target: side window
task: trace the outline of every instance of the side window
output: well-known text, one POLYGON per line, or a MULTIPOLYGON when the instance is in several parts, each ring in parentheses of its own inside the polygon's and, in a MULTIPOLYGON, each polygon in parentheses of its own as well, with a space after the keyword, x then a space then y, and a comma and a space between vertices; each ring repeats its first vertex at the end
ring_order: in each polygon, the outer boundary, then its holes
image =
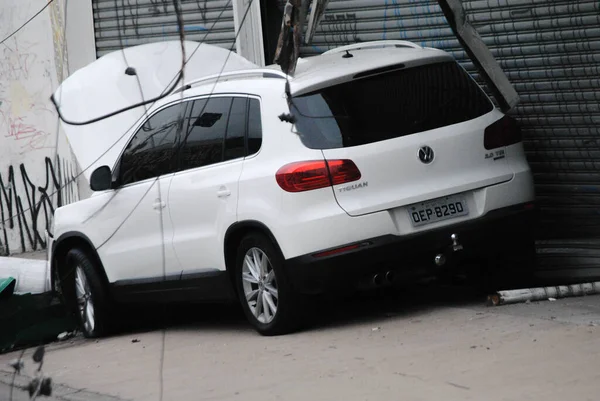
POLYGON ((248 155, 252 155, 258 152, 261 146, 262 142, 262 128, 261 119, 260 104, 259 100, 255 99, 250 99, 249 103, 248 126, 248 155))
POLYGON ((174 172, 176 168, 174 156, 186 109, 187 103, 178 103, 160 111, 148 119, 136 133, 122 155, 119 170, 121 186, 166 174, 174 172))
POLYGON ((245 140, 246 126, 247 106, 248 98, 237 97, 233 99, 225 140, 225 148, 224 161, 245 157, 245 140))
POLYGON ((221 162, 224 156, 224 141, 227 130, 229 116, 232 106, 232 98, 215 97, 208 99, 201 99, 194 101, 191 113, 182 140, 182 144, 180 156, 180 169, 183 170, 205 166, 216 163, 221 162))

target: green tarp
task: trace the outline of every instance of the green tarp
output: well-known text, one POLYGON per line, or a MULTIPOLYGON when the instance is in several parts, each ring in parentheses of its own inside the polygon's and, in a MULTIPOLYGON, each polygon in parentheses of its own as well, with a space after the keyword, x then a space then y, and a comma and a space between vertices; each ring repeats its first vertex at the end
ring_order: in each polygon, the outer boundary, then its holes
POLYGON ((17 348, 34 346, 57 340, 58 335, 63 332, 70 332, 76 330, 76 322, 72 315, 68 313, 63 305, 53 296, 49 293, 43 294, 13 294, 16 280, 10 279, 0 279, 0 353, 8 352, 17 348))
POLYGON ((16 281, 13 277, 10 277, 6 278, 0 278, 0 300, 6 299, 10 297, 14 292, 14 290, 16 285, 16 281))

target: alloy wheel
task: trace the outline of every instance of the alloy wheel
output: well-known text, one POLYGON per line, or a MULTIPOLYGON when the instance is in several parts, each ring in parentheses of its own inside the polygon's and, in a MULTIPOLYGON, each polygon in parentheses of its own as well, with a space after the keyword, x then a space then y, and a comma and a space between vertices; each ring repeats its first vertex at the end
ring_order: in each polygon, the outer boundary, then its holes
POLYGON ((86 276, 82 267, 77 265, 76 269, 75 280, 75 286, 78 309, 84 329, 87 333, 93 333, 95 326, 95 311, 90 287, 86 276))
POLYGON ((275 273, 267 255, 260 249, 255 247, 248 250, 245 255, 242 267, 242 284, 246 301, 255 318, 261 323, 268 324, 273 321, 276 315, 278 306, 278 294, 277 283, 275 273))

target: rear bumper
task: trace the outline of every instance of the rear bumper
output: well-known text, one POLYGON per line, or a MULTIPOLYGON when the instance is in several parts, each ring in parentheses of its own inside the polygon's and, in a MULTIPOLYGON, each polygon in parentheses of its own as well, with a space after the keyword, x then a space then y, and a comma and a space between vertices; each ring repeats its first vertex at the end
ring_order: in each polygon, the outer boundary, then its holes
POLYGON ((439 273, 441 268, 434 263, 435 255, 444 254, 447 261, 443 268, 448 269, 455 265, 457 261, 467 259, 488 258, 495 253, 505 253, 533 238, 533 230, 537 221, 538 210, 529 203, 491 211, 478 219, 408 236, 387 235, 368 239, 355 243, 320 251, 286 260, 285 271, 289 280, 296 291, 306 294, 316 294, 338 289, 358 287, 367 283, 378 273, 384 274, 391 271, 395 277, 407 280, 439 273), (457 234, 459 250, 455 251, 451 238, 451 234, 457 234))

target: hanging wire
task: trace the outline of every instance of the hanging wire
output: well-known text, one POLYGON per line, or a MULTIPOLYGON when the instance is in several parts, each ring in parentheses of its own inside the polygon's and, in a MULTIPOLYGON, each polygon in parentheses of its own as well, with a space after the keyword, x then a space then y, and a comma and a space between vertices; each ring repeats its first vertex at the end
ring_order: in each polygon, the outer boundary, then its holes
MULTIPOLYGON (((173 0, 173 5, 176 13, 178 29, 180 37, 180 41, 182 57, 181 64, 181 80, 184 85, 185 83, 185 66, 186 62, 185 41, 185 31, 181 8, 178 0, 173 0)), ((165 353, 166 331, 166 327, 163 327, 161 335, 161 347, 159 363, 159 400, 162 401, 164 397, 164 365, 165 353)), ((163 215, 163 209, 159 207, 159 218, 161 241, 161 250, 163 281, 166 280, 166 266, 165 243, 163 215)), ((184 115, 184 111, 188 108, 181 108, 179 118, 180 127, 176 127, 176 132, 181 131, 177 128, 183 127, 184 115)), ((158 197, 162 202, 162 194, 160 182, 157 176, 158 188, 158 197)), ((183 91, 181 91, 180 98, 181 104, 183 104, 183 91)), ((163 312, 166 312, 166 306, 163 306, 163 312)))
MULTIPOLYGON (((109 148, 102 153, 86 167, 84 168, 76 175, 63 185, 59 187, 48 196, 51 197, 55 195, 66 187, 74 182, 79 178, 87 171, 98 161, 102 158, 116 146, 129 132, 138 122, 140 120, 136 121, 130 126, 125 131, 118 139, 109 146, 109 148)), ((229 6, 232 0, 228 0, 228 1, 211 27, 204 36, 188 60, 191 59, 200 46, 202 42, 204 42, 208 35, 214 28, 217 23, 221 20, 223 14, 229 6)), ((1 222, 0 226, 9 222, 16 218, 20 215, 31 210, 34 206, 29 207, 24 209, 19 213, 13 215, 5 219, 1 222)), ((175 88, 177 84, 181 79, 181 69, 170 82, 174 82, 168 89, 175 88)), ((242 25, 249 9, 248 7, 242 23, 242 25)), ((251 5, 254 0, 251 0, 249 6, 251 5)), ((138 107, 142 104, 139 104, 134 107, 138 107)), ((236 40, 239 34, 239 32, 236 36, 236 40)), ((161 95, 161 98, 166 97, 161 95)), ((229 49, 232 50, 233 46, 229 49)), ((233 43, 235 44, 235 38, 233 43)), ((35 207, 38 207, 37 203, 35 207)))
POLYGON ((51 4, 52 4, 54 0, 49 0, 44 6, 23 24, 17 29, 0 41, 0 44, 3 44, 9 39, 17 33, 26 26, 40 14, 51 4))
MULTIPOLYGON (((143 92, 138 77, 138 85, 142 98, 142 102, 119 111, 113 112, 108 115, 85 122, 73 122, 65 121, 53 96, 51 97, 51 101, 55 106, 60 119, 67 124, 78 125, 86 125, 115 115, 121 112, 141 106, 145 106, 169 95, 179 82, 184 80, 184 68, 186 63, 185 52, 185 40, 183 22, 181 15, 181 11, 179 0, 174 0, 174 5, 177 15, 180 34, 180 40, 182 48, 182 66, 175 78, 175 82, 162 94, 158 97, 147 101, 143 99, 143 92)), ((72 183, 113 148, 135 125, 137 121, 122 134, 110 147, 88 166, 64 185, 56 189, 50 196, 54 195, 72 183)), ((160 363, 160 400, 163 400, 163 380, 164 358, 166 332, 163 329, 160 363)), ((223 72, 229 59, 241 30, 238 29, 227 56, 208 97, 210 99, 223 72)), ((141 198, 130 213, 119 226, 115 232, 116 233, 138 206, 154 184, 153 183, 141 198)), ((214 23, 211 29, 206 34, 204 39, 220 20, 224 12, 230 4, 232 0, 229 0, 214 23)), ((247 17, 254 0, 250 0, 247 8, 240 23, 240 28, 243 26, 247 17)), ((166 273, 166 267, 164 251, 164 233, 163 235, 163 278, 166 273)), ((200 43, 189 57, 191 59, 200 46, 200 43)), ((18 214, 3 221, 3 224, 18 216, 18 214)), ((65 31, 66 33, 67 16, 65 12, 65 31)), ((119 38, 122 44, 121 32, 119 26, 119 38)), ((205 102, 201 114, 203 113, 208 102, 205 102)), ((124 51, 123 56, 126 64, 128 64, 124 51)), ((32 208, 30 207, 21 212, 24 213, 32 208)), ((53 0, 52 0, 43 8, 45 9, 53 0)), ((183 91, 181 91, 181 99, 183 100, 183 91)), ((58 152, 58 145, 54 151, 58 152)), ((163 232, 163 228, 161 224, 161 232, 163 232)), ((37 16, 43 9, 36 14, 37 16)), ((154 182, 158 181, 157 177, 154 182)))
MULTIPOLYGON (((118 0, 114 0, 117 25, 117 29, 119 34, 119 42, 123 59, 127 67, 126 71, 129 71, 131 67, 127 59, 126 54, 124 50, 123 40, 121 32, 121 25, 120 20, 118 14, 118 0)), ((142 101, 144 104, 145 115, 147 118, 148 108, 146 102, 144 98, 144 94, 139 76, 135 71, 135 76, 138 87, 142 101)), ((124 0, 122 0, 122 8, 124 8, 124 0)), ((122 31, 125 32, 126 28, 125 26, 122 31)))

